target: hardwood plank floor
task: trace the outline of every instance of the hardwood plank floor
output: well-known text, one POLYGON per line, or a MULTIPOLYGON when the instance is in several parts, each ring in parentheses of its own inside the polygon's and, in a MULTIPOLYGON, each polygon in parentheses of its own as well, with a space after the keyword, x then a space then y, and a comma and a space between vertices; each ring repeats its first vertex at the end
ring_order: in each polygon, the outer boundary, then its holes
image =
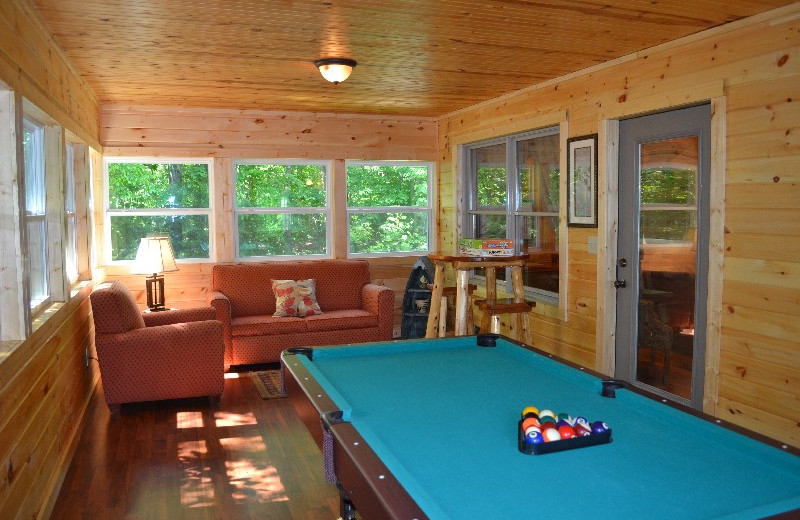
POLYGON ((101 384, 97 389, 87 414, 87 421, 52 514, 51 519, 217 519, 332 520, 338 517, 338 492, 323 477, 321 453, 286 399, 262 400, 245 370, 236 378, 226 379, 224 392, 219 405, 211 406, 206 398, 124 405, 119 416, 111 416, 103 398, 101 384))

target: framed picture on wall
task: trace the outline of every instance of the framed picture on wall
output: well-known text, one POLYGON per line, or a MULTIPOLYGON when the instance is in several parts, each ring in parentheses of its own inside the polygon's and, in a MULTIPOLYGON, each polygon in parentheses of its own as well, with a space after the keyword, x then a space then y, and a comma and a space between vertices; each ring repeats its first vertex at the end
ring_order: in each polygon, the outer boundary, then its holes
POLYGON ((597 206, 598 202, 597 193, 597 148, 598 138, 597 134, 587 136, 577 137, 568 139, 567 146, 568 151, 567 164, 568 173, 567 180, 568 193, 567 198, 567 224, 571 227, 598 227, 597 206))

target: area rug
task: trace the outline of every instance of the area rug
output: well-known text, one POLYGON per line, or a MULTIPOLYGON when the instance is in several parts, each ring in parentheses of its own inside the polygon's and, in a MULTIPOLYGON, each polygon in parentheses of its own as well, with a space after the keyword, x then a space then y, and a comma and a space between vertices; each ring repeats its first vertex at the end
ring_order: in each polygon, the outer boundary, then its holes
POLYGON ((255 371, 248 372, 255 385, 259 393, 263 399, 279 399, 285 397, 282 388, 281 371, 278 369, 275 370, 255 371))

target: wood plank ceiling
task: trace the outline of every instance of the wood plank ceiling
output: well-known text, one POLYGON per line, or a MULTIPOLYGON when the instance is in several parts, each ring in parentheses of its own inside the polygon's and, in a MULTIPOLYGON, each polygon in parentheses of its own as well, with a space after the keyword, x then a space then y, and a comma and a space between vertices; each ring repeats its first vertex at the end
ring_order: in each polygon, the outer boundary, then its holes
POLYGON ((33 0, 55 38, 104 104, 164 105, 168 106, 311 111, 436 116, 696 32, 790 3, 785 0, 538 0, 33 0), (337 86, 324 81, 312 63, 323 57, 349 57, 359 62, 350 79, 337 86))

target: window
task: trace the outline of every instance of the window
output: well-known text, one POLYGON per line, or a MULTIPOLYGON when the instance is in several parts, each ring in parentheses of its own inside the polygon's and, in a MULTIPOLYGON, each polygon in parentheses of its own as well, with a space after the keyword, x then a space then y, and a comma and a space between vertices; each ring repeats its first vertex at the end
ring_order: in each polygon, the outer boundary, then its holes
POLYGON ((107 177, 106 214, 111 261, 134 260, 140 240, 147 235, 162 234, 169 236, 177 259, 209 259, 211 254, 209 229, 211 212, 209 199, 210 187, 210 162, 193 161, 145 162, 138 160, 115 159, 105 161, 107 177))
MULTIPOLYGON (((514 240, 517 249, 530 255, 530 260, 523 272, 524 283, 530 296, 546 300, 557 300, 559 291, 559 207, 560 163, 559 130, 555 127, 465 146, 465 185, 467 194, 464 229, 466 235, 475 238, 508 238, 514 240)), ((497 280, 506 280, 506 272, 497 272, 497 280)))
POLYGON ((30 286, 29 304, 34 313, 40 309, 49 302, 48 264, 46 210, 45 164, 44 139, 44 127, 27 118, 23 118, 24 175, 25 189, 25 219, 27 235, 28 267, 30 286))
POLYGON ((276 256, 309 256, 330 254, 329 240, 330 206, 328 194, 329 163, 320 161, 295 162, 291 161, 262 161, 256 162, 236 161, 234 165, 235 187, 235 205, 234 209, 237 244, 236 249, 237 258, 276 256))
POLYGON ((401 253, 416 254, 428 252, 431 233, 432 213, 430 190, 432 167, 431 163, 405 162, 353 162, 347 162, 347 203, 349 252, 356 255, 360 254, 401 253))
POLYGON ((693 245, 696 239, 697 217, 697 166, 700 162, 698 136, 685 137, 651 142, 640 145, 641 177, 640 183, 641 195, 641 218, 640 231, 642 244, 681 245, 693 245))
POLYGON ((77 218, 75 202, 75 145, 72 143, 67 143, 65 149, 65 159, 66 167, 64 200, 65 206, 66 229, 65 244, 65 261, 67 278, 70 284, 74 283, 78 278, 77 239, 77 218))

